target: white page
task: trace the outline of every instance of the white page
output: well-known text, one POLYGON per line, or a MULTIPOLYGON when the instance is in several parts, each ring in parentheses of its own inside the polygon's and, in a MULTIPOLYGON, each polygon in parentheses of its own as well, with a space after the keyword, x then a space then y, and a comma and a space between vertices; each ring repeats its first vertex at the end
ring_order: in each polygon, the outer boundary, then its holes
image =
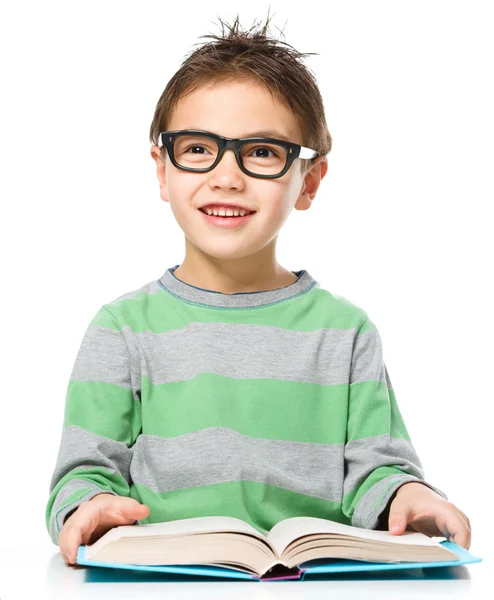
POLYGON ((268 534, 267 537, 272 543, 280 556, 289 543, 300 536, 322 533, 335 534, 342 534, 380 542, 389 542, 399 544, 404 544, 434 546, 439 546, 438 542, 421 533, 406 531, 399 536, 393 536, 388 531, 372 530, 351 526, 328 520, 312 517, 305 517, 293 517, 280 522, 275 525, 268 534))
POLYGON ((260 532, 250 525, 242 520, 233 517, 211 516, 206 516, 165 522, 123 526, 118 526, 111 529, 92 545, 87 547, 86 557, 89 558, 102 546, 109 542, 124 537, 134 537, 154 535, 168 535, 187 534, 222 531, 232 532, 230 531, 250 533, 262 539, 266 539, 260 532))

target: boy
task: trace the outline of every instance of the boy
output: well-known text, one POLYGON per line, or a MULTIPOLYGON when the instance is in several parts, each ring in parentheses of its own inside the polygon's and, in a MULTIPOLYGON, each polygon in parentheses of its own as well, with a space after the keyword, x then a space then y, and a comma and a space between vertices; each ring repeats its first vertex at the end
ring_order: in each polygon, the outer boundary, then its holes
POLYGON ((309 210, 326 170, 331 141, 317 84, 299 60, 302 55, 265 36, 269 19, 261 32, 239 32, 238 16, 227 34, 193 52, 170 81, 158 102, 150 133, 162 200, 168 202, 187 240, 185 261, 165 271, 163 276, 102 306, 89 324, 74 365, 67 392, 63 432, 46 511, 47 529, 68 564, 75 564, 78 545, 92 543, 113 526, 164 521, 207 515, 227 515, 244 519, 263 532, 284 518, 306 514, 361 527, 387 529, 396 534, 416 530, 431 536, 445 536, 468 549, 471 535, 469 519, 439 490, 424 480, 422 467, 402 419, 383 358, 380 334, 364 310, 322 288, 307 270, 289 271, 277 263, 275 256, 276 237, 292 209, 309 210))

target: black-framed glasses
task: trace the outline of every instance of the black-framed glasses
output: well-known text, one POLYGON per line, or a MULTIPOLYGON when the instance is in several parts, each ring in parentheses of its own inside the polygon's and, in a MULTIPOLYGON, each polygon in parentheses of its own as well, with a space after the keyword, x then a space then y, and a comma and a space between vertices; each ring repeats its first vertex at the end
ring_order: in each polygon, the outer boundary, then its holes
POLYGON ((223 137, 206 131, 190 129, 161 132, 158 138, 158 146, 166 148, 171 161, 176 168, 192 172, 209 172, 219 163, 226 149, 230 149, 234 152, 239 168, 246 174, 253 177, 271 179, 280 177, 286 173, 296 158, 309 159, 318 156, 318 152, 295 143, 268 137, 232 138, 223 137))

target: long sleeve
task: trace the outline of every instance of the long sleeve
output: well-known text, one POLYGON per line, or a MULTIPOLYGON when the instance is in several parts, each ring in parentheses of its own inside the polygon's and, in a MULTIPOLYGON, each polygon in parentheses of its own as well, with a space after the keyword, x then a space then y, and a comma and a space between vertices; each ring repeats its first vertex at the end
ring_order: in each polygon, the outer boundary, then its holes
POLYGON ((135 385, 135 363, 129 351, 128 329, 123 331, 116 318, 104 305, 99 309, 86 330, 68 383, 61 440, 55 468, 51 480, 45 518, 48 531, 53 542, 57 545, 60 531, 68 515, 82 503, 101 493, 109 493, 121 496, 129 496, 131 482, 129 471, 134 443, 141 429, 140 394, 135 385))
POLYGON ((353 526, 371 529, 377 528, 380 514, 387 509, 389 500, 400 486, 410 481, 419 481, 446 499, 446 494, 424 480, 424 471, 411 441, 398 406, 387 369, 383 357, 382 342, 376 326, 367 315, 354 339, 351 364, 347 432, 344 454, 344 484, 342 510, 353 526))

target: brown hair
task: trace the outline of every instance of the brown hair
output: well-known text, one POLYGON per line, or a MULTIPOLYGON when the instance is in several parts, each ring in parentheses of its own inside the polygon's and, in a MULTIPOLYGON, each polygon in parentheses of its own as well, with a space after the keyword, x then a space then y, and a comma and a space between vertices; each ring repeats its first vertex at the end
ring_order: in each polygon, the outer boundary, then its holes
MULTIPOLYGON (((158 101, 150 129, 150 140, 152 144, 157 145, 159 133, 166 130, 167 124, 180 98, 192 92, 199 86, 237 80, 253 80, 264 85, 270 93, 294 112, 302 134, 302 145, 314 149, 322 156, 330 152, 332 144, 332 139, 327 127, 322 97, 314 77, 309 70, 299 59, 314 53, 300 53, 287 43, 266 36, 269 20, 269 10, 267 20, 260 31, 255 31, 256 23, 247 31, 240 31, 238 13, 231 27, 220 19, 222 26, 222 36, 206 35, 200 37, 216 40, 203 45, 189 54, 178 70, 169 81, 158 101), (225 24, 229 33, 225 35, 225 24)), ((302 171, 311 167, 314 159, 301 159, 302 171)), ((162 148, 163 157, 166 150, 162 148)))

